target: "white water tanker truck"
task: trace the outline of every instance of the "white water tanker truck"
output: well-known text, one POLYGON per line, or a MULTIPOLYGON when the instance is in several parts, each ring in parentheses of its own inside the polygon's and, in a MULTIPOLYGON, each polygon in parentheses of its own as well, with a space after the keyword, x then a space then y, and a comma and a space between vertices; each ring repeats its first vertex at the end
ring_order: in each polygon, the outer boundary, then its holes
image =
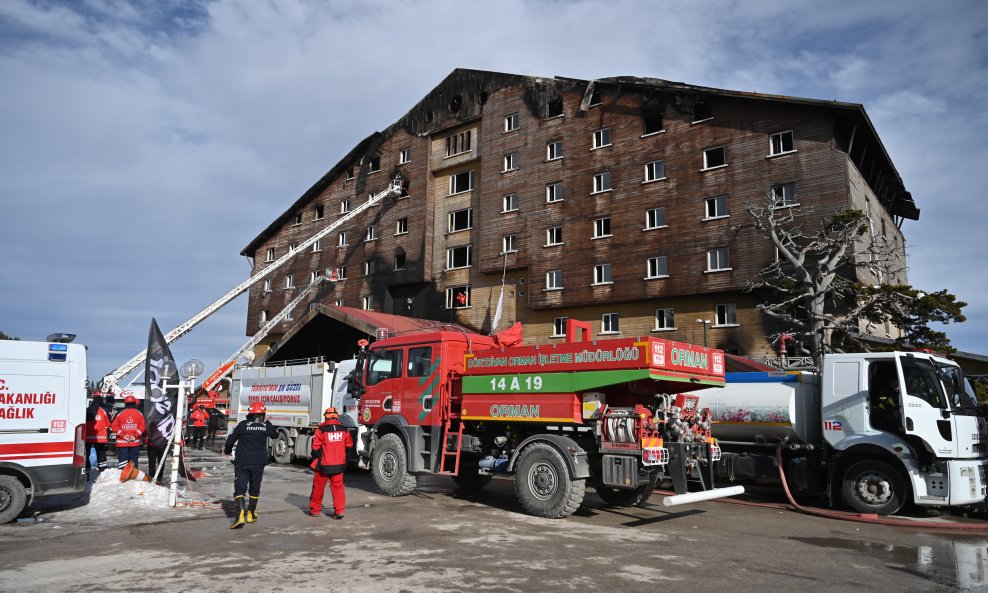
POLYGON ((988 462, 988 434, 984 415, 958 364, 948 359, 921 352, 883 352, 875 353, 825 355, 821 373, 727 373, 725 387, 690 392, 700 396, 700 406, 712 410, 712 435, 717 438, 723 454, 716 468, 718 478, 748 483, 781 484, 780 462, 787 484, 796 489, 824 491, 833 504, 842 500, 861 513, 895 514, 908 500, 920 506, 953 507, 985 505, 988 462))

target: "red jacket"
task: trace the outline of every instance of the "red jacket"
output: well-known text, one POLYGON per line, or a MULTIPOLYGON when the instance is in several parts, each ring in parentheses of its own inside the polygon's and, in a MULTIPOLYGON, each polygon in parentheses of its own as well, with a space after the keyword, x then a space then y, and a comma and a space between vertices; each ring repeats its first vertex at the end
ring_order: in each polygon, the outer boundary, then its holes
POLYGON ((128 407, 117 414, 112 423, 112 428, 116 435, 116 447, 140 447, 144 438, 145 424, 144 415, 135 407, 128 407))
POLYGON ((108 430, 111 426, 109 417, 104 409, 99 404, 93 403, 87 410, 86 435, 85 441, 88 443, 108 443, 109 439, 108 430))
POLYGON ((345 471, 347 463, 347 449, 353 446, 353 441, 348 429, 344 427, 336 420, 328 420, 319 425, 312 443, 312 455, 314 459, 310 467, 315 470, 328 475, 340 474, 345 471))
POLYGON ((205 427, 209 419, 209 414, 205 410, 201 410, 197 409, 191 414, 191 418, 194 427, 205 427))

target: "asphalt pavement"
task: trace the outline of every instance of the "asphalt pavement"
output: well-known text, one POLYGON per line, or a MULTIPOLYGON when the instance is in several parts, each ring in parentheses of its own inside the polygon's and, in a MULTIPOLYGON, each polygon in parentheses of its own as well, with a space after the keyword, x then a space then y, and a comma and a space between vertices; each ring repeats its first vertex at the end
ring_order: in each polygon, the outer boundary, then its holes
MULTIPOLYGON (((667 509, 658 493, 640 508, 608 508, 589 488, 583 508, 565 520, 548 520, 525 515, 515 499, 512 480, 496 479, 485 489, 469 496, 456 493, 450 478, 422 476, 415 494, 394 499, 377 494, 366 470, 346 474, 347 510, 344 520, 306 515, 312 475, 304 465, 269 465, 264 476, 258 522, 232 531, 232 465, 215 450, 191 451, 189 466, 204 472, 194 487, 199 503, 177 510, 165 520, 140 518, 108 525, 95 521, 59 519, 70 514, 58 508, 41 511, 38 521, 0 526, 0 591, 194 591, 205 592, 330 591, 414 593, 427 591, 498 592, 674 591, 901 592, 988 591, 988 533, 962 535, 832 520, 800 514, 780 507, 756 507, 712 501, 667 509)), ((328 490, 325 500, 326 513, 333 513, 328 490)))

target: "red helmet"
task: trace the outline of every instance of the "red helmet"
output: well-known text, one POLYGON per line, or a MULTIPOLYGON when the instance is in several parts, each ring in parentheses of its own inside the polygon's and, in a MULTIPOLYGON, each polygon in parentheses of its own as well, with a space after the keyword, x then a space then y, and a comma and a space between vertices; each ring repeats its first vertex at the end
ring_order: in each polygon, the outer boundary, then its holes
POLYGON ((124 400, 125 404, 136 404, 137 400, 133 395, 127 395, 124 400))
POLYGON ((259 402, 254 402, 249 406, 248 414, 266 414, 266 408, 263 403, 258 401, 259 402))
POLYGON ((338 419, 339 415, 335 407, 328 407, 324 412, 324 418, 329 419, 338 419))

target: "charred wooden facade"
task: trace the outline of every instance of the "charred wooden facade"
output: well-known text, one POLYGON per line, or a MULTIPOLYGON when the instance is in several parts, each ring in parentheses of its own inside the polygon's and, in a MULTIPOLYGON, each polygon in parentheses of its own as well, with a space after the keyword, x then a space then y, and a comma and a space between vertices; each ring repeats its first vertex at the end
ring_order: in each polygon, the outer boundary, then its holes
POLYGON ((786 208, 808 208, 822 217, 851 206, 869 213, 873 226, 905 251, 900 222, 920 215, 861 105, 736 92, 628 76, 591 81, 456 70, 396 123, 359 144, 241 252, 253 259, 255 272, 383 188, 398 173, 408 182, 406 195, 371 208, 360 221, 328 237, 249 292, 248 334, 290 302, 294 291, 317 274, 338 278, 312 297, 314 301, 459 323, 483 331, 490 331, 504 277, 503 326, 522 320, 528 342, 557 340, 566 316, 591 321, 599 336, 659 334, 757 357, 772 352, 769 336, 776 331, 755 307, 761 298, 745 289, 774 255, 774 247, 748 227, 744 202, 762 203, 773 190, 786 208))

